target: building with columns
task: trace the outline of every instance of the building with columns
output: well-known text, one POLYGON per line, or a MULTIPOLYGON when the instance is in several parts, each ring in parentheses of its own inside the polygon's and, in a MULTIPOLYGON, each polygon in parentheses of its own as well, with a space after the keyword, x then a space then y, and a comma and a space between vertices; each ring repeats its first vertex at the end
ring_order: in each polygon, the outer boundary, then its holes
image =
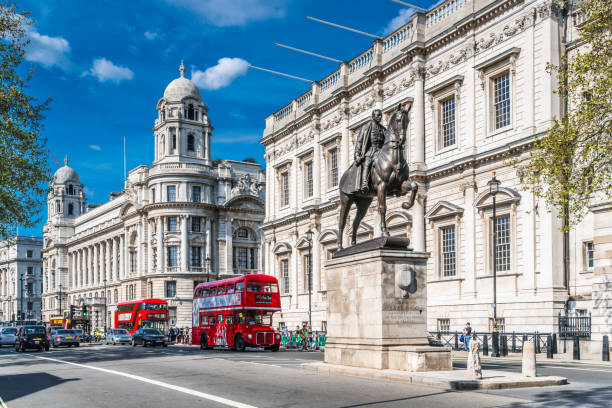
POLYGON ((111 325, 116 304, 122 301, 153 297, 168 300, 171 324, 182 327, 191 326, 193 288, 204 280, 260 271, 261 266, 260 241, 260 226, 264 216, 264 176, 260 164, 227 160, 211 161, 212 127, 199 90, 192 81, 184 77, 184 67, 181 62, 180 77, 169 83, 156 107, 158 114, 154 124, 155 157, 151 166, 141 165, 129 172, 123 192, 109 194, 109 201, 100 205, 86 204, 84 189, 76 171, 66 164, 57 170, 51 182, 48 197, 48 218, 43 231, 44 247, 42 251, 44 272, 43 319, 47 321, 58 313, 65 314, 71 305, 88 305, 93 328, 104 327, 104 310, 107 305, 107 325, 111 325))
MULTIPOLYGON (((490 331, 492 326, 493 278, 493 253, 496 252, 498 319, 503 331, 556 331, 558 314, 593 315, 593 339, 597 340, 612 329, 612 302, 600 302, 611 297, 612 214, 610 202, 593 198, 593 211, 569 233, 569 248, 564 258, 564 236, 558 214, 521 187, 517 171, 510 160, 525 161, 535 138, 544 134, 562 114, 563 102, 555 92, 557 79, 546 71, 546 63, 558 64, 565 49, 561 42, 567 25, 567 41, 575 46, 575 16, 565 16, 553 0, 446 0, 425 13, 415 13, 410 21, 331 73, 267 119, 261 142, 266 148, 267 187, 263 250, 267 259, 265 272, 280 279, 283 311, 278 323, 292 328, 308 321, 308 263, 312 261, 312 329, 325 329, 326 309, 325 264, 342 238, 347 246, 350 228, 344 237, 338 237, 339 178, 353 160, 354 146, 360 127, 369 120, 373 109, 382 109, 385 123, 397 105, 412 106, 405 150, 412 178, 420 185, 416 202, 408 212, 400 207, 405 198, 388 198, 386 221, 392 235, 410 237, 413 250, 428 252, 428 329, 459 332, 469 320, 476 331, 490 331), (496 196, 497 242, 492 241, 492 196, 487 185, 494 171, 502 184, 496 196), (311 245, 307 239, 306 230, 315 232, 311 245)), ((375 199, 358 230, 358 242, 375 237, 379 223, 375 199)))
POLYGON ((17 237, 0 242, 0 321, 35 320, 41 320, 42 269, 42 259, 41 252, 43 239, 36 237, 17 236, 17 237))

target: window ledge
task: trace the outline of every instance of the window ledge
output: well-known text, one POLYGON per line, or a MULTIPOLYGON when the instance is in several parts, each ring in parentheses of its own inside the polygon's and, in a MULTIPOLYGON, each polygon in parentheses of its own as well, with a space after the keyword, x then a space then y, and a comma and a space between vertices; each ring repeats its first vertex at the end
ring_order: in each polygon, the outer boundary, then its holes
POLYGON ((588 269, 584 269, 579 273, 582 274, 589 274, 594 272, 594 268, 586 268, 588 269))
POLYGON ((465 280, 465 278, 457 277, 450 277, 446 278, 442 278, 434 280, 428 280, 427 284, 428 283, 435 283, 446 282, 461 281, 465 280))
POLYGON ((487 133, 487 137, 491 137, 508 132, 512 131, 514 129, 512 124, 505 126, 505 127, 490 131, 487 133))
MULTIPOLYGON (((496 277, 498 278, 502 277, 513 276, 517 277, 523 275, 522 273, 518 273, 508 272, 500 273, 498 272, 496 277)), ((489 274, 491 275, 479 276, 477 276, 476 279, 482 279, 493 278, 493 274, 489 274)))
POLYGON ((440 155, 458 149, 458 147, 457 143, 454 144, 445 148, 440 149, 436 151, 435 155, 440 155))

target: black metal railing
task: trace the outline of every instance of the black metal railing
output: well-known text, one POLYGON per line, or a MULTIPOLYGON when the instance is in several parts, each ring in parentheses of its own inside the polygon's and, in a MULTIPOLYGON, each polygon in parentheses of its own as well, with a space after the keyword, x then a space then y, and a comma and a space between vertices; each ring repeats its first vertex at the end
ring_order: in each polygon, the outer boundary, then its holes
POLYGON ((591 315, 589 312, 589 316, 563 316, 559 312, 558 319, 558 330, 560 339, 568 339, 576 337, 584 339, 591 339, 591 315))
MULTIPOLYGON (((502 337, 505 339, 508 352, 522 352, 524 342, 530 340, 534 341, 536 353, 545 353, 547 338, 553 333, 541 332, 499 332, 500 344, 502 337)), ((464 349, 464 343, 461 342, 461 332, 430 332, 429 341, 430 345, 449 347, 458 350, 464 349)), ((472 331, 470 341, 477 341, 483 344, 486 335, 489 349, 491 349, 491 332, 478 332, 472 331)))

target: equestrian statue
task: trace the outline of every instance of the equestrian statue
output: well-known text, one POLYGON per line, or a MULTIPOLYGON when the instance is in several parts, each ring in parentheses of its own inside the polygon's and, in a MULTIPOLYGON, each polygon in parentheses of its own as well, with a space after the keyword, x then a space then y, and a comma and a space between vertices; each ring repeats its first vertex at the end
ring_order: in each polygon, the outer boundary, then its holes
POLYGON ((409 169, 404 154, 404 146, 406 142, 406 131, 409 121, 409 114, 411 107, 405 111, 400 104, 392 114, 387 129, 381 124, 382 116, 381 110, 373 110, 372 119, 361 127, 355 146, 354 161, 344 173, 340 181, 340 203, 339 238, 338 251, 343 248, 342 237, 348 214, 354 202, 358 211, 353 221, 351 240, 351 245, 355 245, 357 231, 361 221, 365 215, 375 195, 377 197, 378 211, 380 215, 380 224, 382 235, 388 238, 389 234, 386 224, 386 199, 388 195, 402 196, 411 191, 410 201, 402 203, 402 208, 407 210, 413 206, 418 189, 417 183, 409 180, 409 169))

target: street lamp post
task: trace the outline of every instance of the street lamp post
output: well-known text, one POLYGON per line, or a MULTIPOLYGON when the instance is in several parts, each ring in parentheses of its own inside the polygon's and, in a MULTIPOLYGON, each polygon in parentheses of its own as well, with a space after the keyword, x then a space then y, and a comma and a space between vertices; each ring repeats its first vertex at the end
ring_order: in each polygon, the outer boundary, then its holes
POLYGON ((206 263, 206 281, 209 282, 209 279, 211 267, 211 258, 208 256, 207 256, 205 261, 206 263))
POLYGON ((62 316, 61 310, 62 296, 62 285, 60 282, 59 287, 59 294, 58 311, 58 316, 62 316))
POLYGON ((108 332, 107 331, 107 297, 106 286, 107 280, 105 279, 103 280, 104 290, 104 333, 108 332))
POLYGON ((312 281, 312 258, 311 254, 312 244, 313 232, 309 229, 306 233, 308 244, 308 263, 307 267, 308 283, 308 297, 309 315, 308 313, 309 321, 309 330, 312 330, 312 308, 311 303, 312 281))
POLYGON ((19 320, 23 320, 23 275, 20 275, 19 278, 20 289, 19 300, 19 310, 18 315, 22 318, 19 320))
POLYGON ((496 286, 497 264, 497 235, 496 212, 496 195, 499 190, 500 181, 495 176, 495 172, 493 172, 493 177, 488 183, 490 193, 492 196, 492 231, 493 237, 492 241, 493 255, 493 317, 492 340, 492 357, 500 357, 499 346, 499 333, 497 323, 497 305, 496 286))

